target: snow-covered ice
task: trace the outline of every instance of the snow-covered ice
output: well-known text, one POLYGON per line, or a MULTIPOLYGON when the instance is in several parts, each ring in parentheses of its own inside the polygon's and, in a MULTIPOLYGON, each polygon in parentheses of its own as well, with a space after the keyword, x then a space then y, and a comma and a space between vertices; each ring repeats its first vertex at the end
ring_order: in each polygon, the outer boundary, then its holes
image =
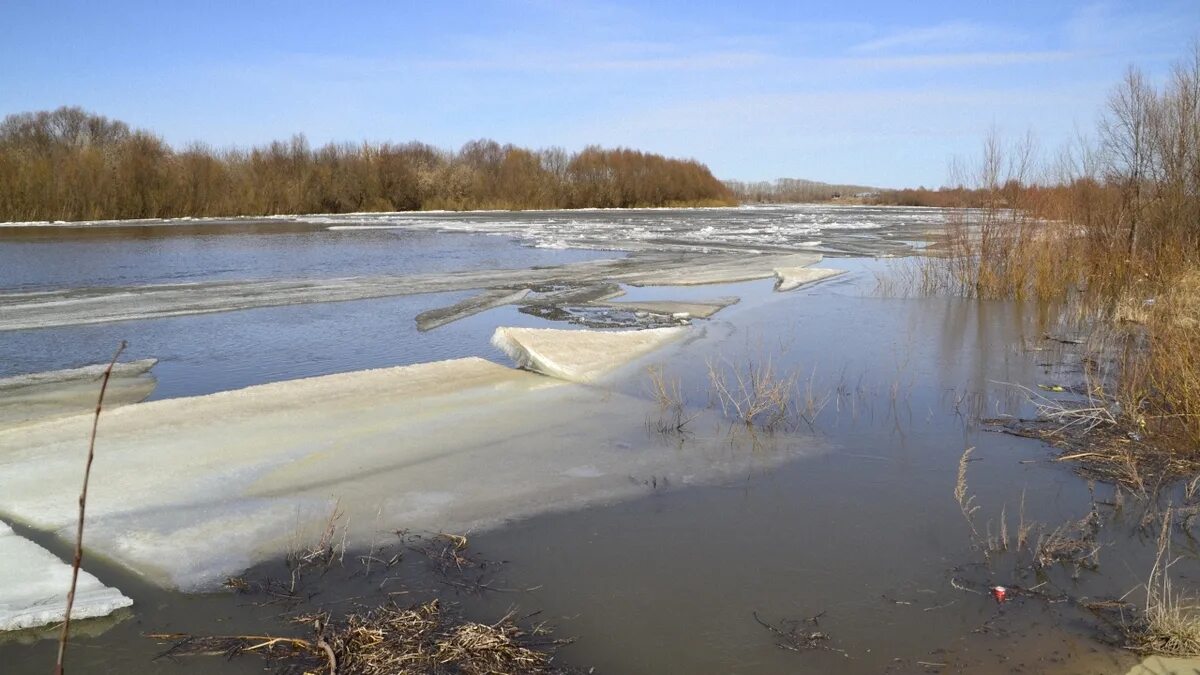
MULTIPOLYGON (((29 540, 16 534, 6 523, 0 521, 0 631, 20 630, 60 622, 64 619, 72 568, 49 551, 29 540)), ((134 602, 116 589, 105 586, 94 576, 84 570, 80 570, 72 614, 73 619, 92 618, 106 616, 117 609, 130 606, 134 602)))
POLYGON ((591 382, 625 364, 682 336, 685 329, 681 327, 670 327, 644 330, 615 332, 501 327, 493 333, 492 344, 506 353, 521 367, 558 378, 575 382, 591 382))

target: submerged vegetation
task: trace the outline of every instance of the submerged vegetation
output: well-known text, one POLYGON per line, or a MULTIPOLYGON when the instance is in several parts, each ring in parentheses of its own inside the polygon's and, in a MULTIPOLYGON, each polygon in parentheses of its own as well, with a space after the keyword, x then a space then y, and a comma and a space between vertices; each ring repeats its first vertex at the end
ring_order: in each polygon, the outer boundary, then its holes
POLYGON ((73 107, 7 116, 0 127, 0 221, 69 220, 330 213, 435 209, 510 209, 732 205, 732 193, 701 163, 621 148, 608 149, 592 146, 572 154, 560 148, 531 150, 488 140, 471 141, 455 152, 420 143, 332 143, 313 149, 303 135, 247 149, 218 150, 199 143, 176 150, 153 133, 73 107))

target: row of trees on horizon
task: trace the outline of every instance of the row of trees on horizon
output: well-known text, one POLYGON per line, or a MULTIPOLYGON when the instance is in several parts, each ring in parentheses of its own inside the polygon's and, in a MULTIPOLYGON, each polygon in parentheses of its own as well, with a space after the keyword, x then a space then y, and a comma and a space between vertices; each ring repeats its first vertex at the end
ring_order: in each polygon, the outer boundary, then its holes
POLYGON ((573 154, 559 148, 532 150, 484 139, 469 142, 456 152, 421 143, 329 144, 313 149, 303 135, 247 149, 217 150, 198 142, 178 151, 150 132, 71 106, 55 110, 8 115, 0 124, 0 221, 73 220, 356 212, 361 211, 643 207, 735 204, 734 194, 701 163, 621 148, 609 149, 591 146, 573 154))
POLYGON ((724 182, 740 202, 755 203, 798 203, 830 201, 836 199, 866 199, 878 195, 879 191, 875 188, 860 185, 834 184, 804 179, 783 178, 773 181, 748 182, 728 180, 724 182))

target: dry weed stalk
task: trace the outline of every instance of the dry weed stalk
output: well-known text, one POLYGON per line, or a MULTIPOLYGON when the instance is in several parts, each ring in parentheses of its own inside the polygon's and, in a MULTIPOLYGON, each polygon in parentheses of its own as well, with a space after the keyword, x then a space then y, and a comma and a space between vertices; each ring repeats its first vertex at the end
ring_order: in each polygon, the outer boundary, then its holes
POLYGON ((968 464, 974 448, 970 447, 964 451, 959 461, 954 496, 975 540, 980 537, 974 522, 974 515, 980 506, 974 504, 974 496, 968 494, 967 473, 968 464))
POLYGON ((1162 519, 1156 557, 1146 584, 1146 599, 1143 620, 1130 629, 1127 636, 1130 648, 1143 653, 1151 653, 1187 657, 1200 655, 1200 607, 1195 597, 1181 594, 1174 589, 1170 576, 1170 569, 1178 559, 1171 559, 1170 542, 1172 519, 1172 509, 1168 507, 1162 519))
POLYGON ((341 521, 344 516, 339 500, 335 502, 316 542, 304 545, 300 540, 301 536, 299 529, 295 534, 292 546, 286 557, 286 564, 290 572, 291 579, 288 593, 295 593, 304 574, 310 571, 317 571, 323 573, 336 563, 340 565, 344 562, 349 526, 341 521))
POLYGON ((662 365, 656 365, 648 368, 650 394, 659 407, 659 416, 653 427, 660 433, 681 433, 696 415, 686 415, 686 403, 679 378, 667 378, 662 365))
POLYGON ((1028 546, 1030 534, 1035 526, 1035 523, 1031 521, 1026 521, 1025 514, 1025 491, 1023 488, 1021 499, 1019 513, 1019 519, 1016 542, 1016 550, 1020 551, 1024 549, 1028 546))
POLYGON ((122 340, 103 374, 94 414, 81 492, 78 501, 79 508, 70 587, 68 592, 64 618, 59 639, 56 662, 54 670, 55 675, 62 675, 64 671, 65 654, 69 636, 70 623, 77 587, 78 578, 83 556, 83 538, 88 490, 91 470, 95 454, 95 444, 100 416, 106 391, 115 363, 128 344, 122 340))

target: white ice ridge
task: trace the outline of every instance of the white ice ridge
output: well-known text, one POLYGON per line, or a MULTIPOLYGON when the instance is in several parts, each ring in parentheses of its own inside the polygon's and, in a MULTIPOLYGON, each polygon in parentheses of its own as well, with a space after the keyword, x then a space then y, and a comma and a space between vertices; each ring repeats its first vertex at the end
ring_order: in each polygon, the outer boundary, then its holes
MULTIPOLYGON (((20 630, 60 622, 65 618, 66 599, 70 584, 72 568, 49 551, 18 535, 6 523, 0 522, 0 631, 20 630)), ((72 614, 73 619, 92 618, 106 616, 117 609, 130 606, 133 601, 117 590, 103 585, 95 576, 80 570, 72 614)))
POLYGON ((775 290, 783 292, 789 291, 824 279, 843 274, 846 270, 806 267, 781 267, 774 270, 777 279, 775 290))
POLYGON ((493 333, 492 344, 507 354, 518 366, 560 379, 583 383, 590 382, 623 365, 680 337, 686 329, 682 327, 673 327, 621 332, 500 327, 493 333))

